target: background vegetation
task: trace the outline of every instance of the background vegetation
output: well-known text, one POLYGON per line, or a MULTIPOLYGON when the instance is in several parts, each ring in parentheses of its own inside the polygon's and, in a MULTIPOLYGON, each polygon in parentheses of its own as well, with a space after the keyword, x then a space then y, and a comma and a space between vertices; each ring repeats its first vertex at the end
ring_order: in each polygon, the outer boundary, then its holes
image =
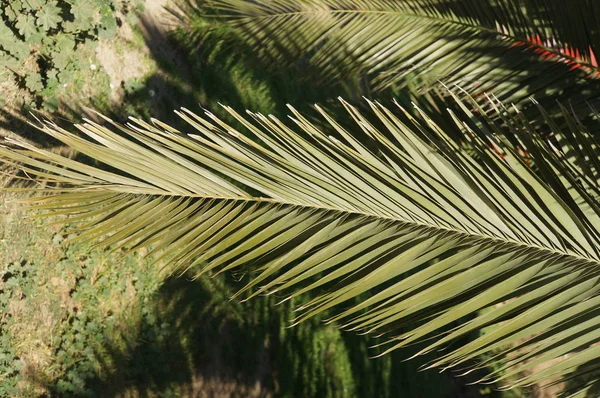
POLYGON ((104 0, 67 1, 63 0, 7 0, 3 2, 0 24, 0 66, 6 79, 14 78, 18 86, 29 93, 33 101, 25 104, 33 108, 41 107, 47 110, 54 110, 58 107, 63 89, 73 82, 79 70, 88 68, 94 55, 94 47, 99 39, 112 39, 116 34, 119 22, 124 18, 131 21, 136 11, 141 9, 142 2, 138 0, 123 0, 116 2, 104 0))

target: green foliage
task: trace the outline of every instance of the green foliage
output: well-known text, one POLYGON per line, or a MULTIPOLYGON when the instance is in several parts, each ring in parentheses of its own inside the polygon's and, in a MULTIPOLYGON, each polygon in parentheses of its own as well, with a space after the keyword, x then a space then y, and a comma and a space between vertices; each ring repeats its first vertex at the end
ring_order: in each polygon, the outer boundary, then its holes
POLYGON ((138 255, 122 256, 119 268, 106 266, 106 252, 100 250, 90 251, 88 247, 80 245, 60 245, 64 237, 59 234, 54 236, 52 246, 60 247, 61 259, 49 270, 44 265, 26 261, 9 263, 0 272, 3 281, 0 285, 0 310, 3 316, 0 322, 0 334, 2 341, 0 357, 0 396, 34 396, 37 391, 49 391, 58 396, 96 396, 98 391, 90 387, 88 381, 102 371, 102 359, 106 351, 106 342, 119 337, 119 324, 126 320, 123 316, 128 311, 118 312, 115 301, 116 297, 123 301, 125 309, 140 300, 150 297, 160 285, 157 275, 144 268, 138 255), (39 340, 37 348, 41 353, 45 347, 49 354, 44 367, 30 365, 24 377, 22 355, 29 355, 23 347, 30 344, 32 340, 39 340), (33 338, 25 324, 32 324, 36 328, 48 327, 41 336, 33 338), (51 320, 50 327, 40 324, 44 319, 51 320), (36 311, 24 311, 35 307, 36 311))
POLYGON ((70 296, 75 303, 82 303, 66 314, 67 318, 61 324, 54 353, 58 375, 56 385, 50 390, 60 395, 75 394, 79 396, 96 396, 98 391, 89 387, 86 382, 101 371, 101 358, 105 351, 106 339, 116 335, 116 324, 122 320, 111 311, 104 312, 101 304, 111 299, 113 295, 124 297, 128 295, 128 289, 133 288, 138 298, 146 298, 156 291, 159 285, 158 279, 152 278, 152 273, 142 270, 137 256, 124 257, 120 265, 125 274, 125 278, 113 269, 103 269, 104 253, 96 250, 88 255, 82 255, 82 248, 69 246, 65 252, 65 259, 58 266, 66 271, 70 270, 75 276, 75 283, 70 296), (79 259, 79 263, 73 261, 72 258, 79 259))
POLYGON ((429 396, 456 396, 456 387, 450 375, 420 372, 415 377, 411 363, 403 362, 405 355, 368 359, 376 352, 367 348, 374 342, 370 337, 340 332, 334 325, 323 325, 323 317, 317 317, 292 328, 288 328, 295 302, 289 302, 276 306, 277 299, 271 297, 242 303, 228 300, 242 284, 227 275, 190 281, 185 278, 163 278, 139 256, 127 256, 102 250, 92 250, 86 245, 65 242, 63 233, 50 233, 48 226, 35 221, 19 222, 19 234, 0 228, 0 235, 7 245, 0 250, 14 248, 18 258, 31 258, 7 263, 0 270, 0 309, 3 316, 0 327, 0 397, 75 396, 114 396, 134 391, 141 396, 186 397, 186 389, 195 375, 218 375, 224 384, 235 382, 239 388, 255 385, 258 379, 263 389, 281 397, 312 396, 324 397, 403 396, 424 383, 429 396))
POLYGON ((205 361, 224 364, 240 383, 248 382, 243 375, 252 377, 257 370, 265 388, 285 397, 303 396, 346 397, 358 396, 357 385, 364 391, 377 391, 375 380, 382 381, 391 361, 387 358, 372 364, 362 350, 367 344, 367 337, 344 341, 339 330, 332 326, 324 327, 319 318, 290 329, 286 328, 293 314, 292 303, 276 307, 273 300, 258 300, 245 304, 227 300, 239 286, 228 276, 190 281, 178 278, 163 279, 137 255, 121 256, 117 267, 103 250, 91 250, 85 245, 64 243, 64 235, 56 234, 49 245, 58 251, 61 258, 53 267, 26 261, 7 263, 1 270, 0 310, 3 315, 0 325, 0 397, 37 396, 43 392, 56 396, 99 396, 101 392, 121 393, 128 388, 169 397, 178 395, 205 361), (45 366, 30 366, 23 372, 24 361, 20 355, 28 355, 24 348, 41 336, 30 336, 24 323, 32 324, 35 329, 41 329, 40 318, 55 320, 43 333, 37 350, 49 347, 49 357, 45 359, 45 366), (355 366, 369 371, 357 378, 355 366), (350 362, 350 353, 359 360, 350 362), (45 314, 37 319, 38 312, 45 314))
POLYGON ((5 0, 0 15, 0 72, 8 70, 22 87, 28 90, 34 97, 36 106, 42 106, 48 110, 53 110, 57 88, 70 84, 74 74, 79 69, 89 67, 89 61, 84 58, 88 48, 93 48, 99 37, 109 39, 115 36, 118 23, 117 19, 141 8, 143 2, 139 0, 5 0))
POLYGON ((18 391, 18 384, 22 379, 20 372, 23 367, 23 363, 18 356, 12 344, 11 336, 8 330, 11 323, 10 303, 14 300, 20 300, 26 293, 30 291, 34 283, 33 279, 28 279, 30 272, 34 272, 35 268, 32 264, 24 263, 12 263, 4 265, 0 271, 0 275, 2 282, 0 286, 0 314, 2 314, 0 321, 0 397, 8 397, 15 396, 18 391))

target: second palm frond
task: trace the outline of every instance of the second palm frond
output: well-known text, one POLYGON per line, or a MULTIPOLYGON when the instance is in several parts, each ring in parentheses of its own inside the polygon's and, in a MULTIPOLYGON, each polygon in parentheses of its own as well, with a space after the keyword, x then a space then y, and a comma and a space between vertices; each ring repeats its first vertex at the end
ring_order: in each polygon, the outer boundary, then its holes
POLYGON ((475 96, 491 91, 505 103, 519 103, 526 107, 528 97, 534 96, 549 109, 554 106, 554 100, 569 101, 578 108, 585 109, 587 101, 597 99, 600 74, 596 54, 600 49, 598 3, 590 0, 557 1, 551 0, 505 0, 501 1, 461 0, 442 1, 436 0, 272 0, 264 1, 231 0, 198 1, 190 10, 199 9, 203 15, 213 15, 234 29, 236 35, 249 44, 254 52, 275 70, 296 65, 312 81, 341 81, 353 76, 363 76, 374 90, 409 85, 413 88, 428 89, 441 80, 448 84, 458 84, 475 96))

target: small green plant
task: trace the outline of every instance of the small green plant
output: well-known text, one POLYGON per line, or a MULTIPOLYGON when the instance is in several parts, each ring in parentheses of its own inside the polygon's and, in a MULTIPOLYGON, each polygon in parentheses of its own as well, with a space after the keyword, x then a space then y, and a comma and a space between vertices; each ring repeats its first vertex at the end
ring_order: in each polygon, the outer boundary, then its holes
POLYGON ((11 301, 19 300, 27 294, 32 286, 31 280, 26 278, 32 269, 31 263, 23 262, 14 262, 0 267, 0 315, 0 348, 0 397, 4 397, 15 396, 18 391, 18 384, 22 379, 20 372, 23 367, 23 363, 17 354, 11 342, 11 337, 7 330, 10 323, 11 314, 9 309, 11 301))
POLYGON ((32 94, 35 106, 42 106, 49 111, 56 107, 56 92, 59 87, 68 85, 76 71, 83 68, 95 67, 86 56, 89 52, 81 51, 92 46, 100 38, 111 38, 115 35, 119 21, 119 16, 125 16, 142 7, 142 0, 3 0, 0 12, 0 72, 7 72, 12 75, 20 86, 32 94))
POLYGON ((134 327, 127 324, 127 314, 138 307, 145 308, 142 302, 149 299, 159 288, 161 279, 136 255, 123 256, 119 262, 119 267, 110 267, 106 260, 106 252, 101 250, 90 250, 86 245, 63 244, 64 236, 57 233, 52 239, 51 250, 56 251, 60 259, 54 264, 43 264, 23 260, 0 265, 0 358, 0 397, 30 397, 49 392, 53 396, 96 396, 96 391, 90 381, 111 370, 107 357, 107 346, 122 347, 122 332, 134 327))

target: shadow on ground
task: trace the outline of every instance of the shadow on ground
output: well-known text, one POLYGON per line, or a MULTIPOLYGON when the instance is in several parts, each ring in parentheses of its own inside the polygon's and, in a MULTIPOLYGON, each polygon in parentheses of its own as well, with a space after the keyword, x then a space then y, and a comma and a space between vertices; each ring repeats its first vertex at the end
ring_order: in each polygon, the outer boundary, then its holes
MULTIPOLYGON (((128 327, 118 341, 105 340, 101 351, 95 353, 99 366, 94 375, 81 374, 88 392, 100 397, 150 396, 221 397, 393 397, 397 396, 451 398, 472 398, 480 396, 480 387, 466 385, 475 378, 454 378, 451 374, 434 371, 418 372, 417 368, 431 359, 426 357, 406 362, 406 358, 418 349, 403 350, 381 358, 369 359, 376 351, 368 348, 376 341, 369 337, 341 332, 333 326, 324 326, 320 319, 309 320, 293 328, 287 328, 292 315, 291 305, 275 306, 272 299, 258 298, 243 304, 227 300, 237 283, 222 278, 191 281, 183 277, 168 279, 151 301, 139 306, 139 322, 128 327)), ((64 396, 59 384, 48 385, 37 381, 52 396, 64 396)))

